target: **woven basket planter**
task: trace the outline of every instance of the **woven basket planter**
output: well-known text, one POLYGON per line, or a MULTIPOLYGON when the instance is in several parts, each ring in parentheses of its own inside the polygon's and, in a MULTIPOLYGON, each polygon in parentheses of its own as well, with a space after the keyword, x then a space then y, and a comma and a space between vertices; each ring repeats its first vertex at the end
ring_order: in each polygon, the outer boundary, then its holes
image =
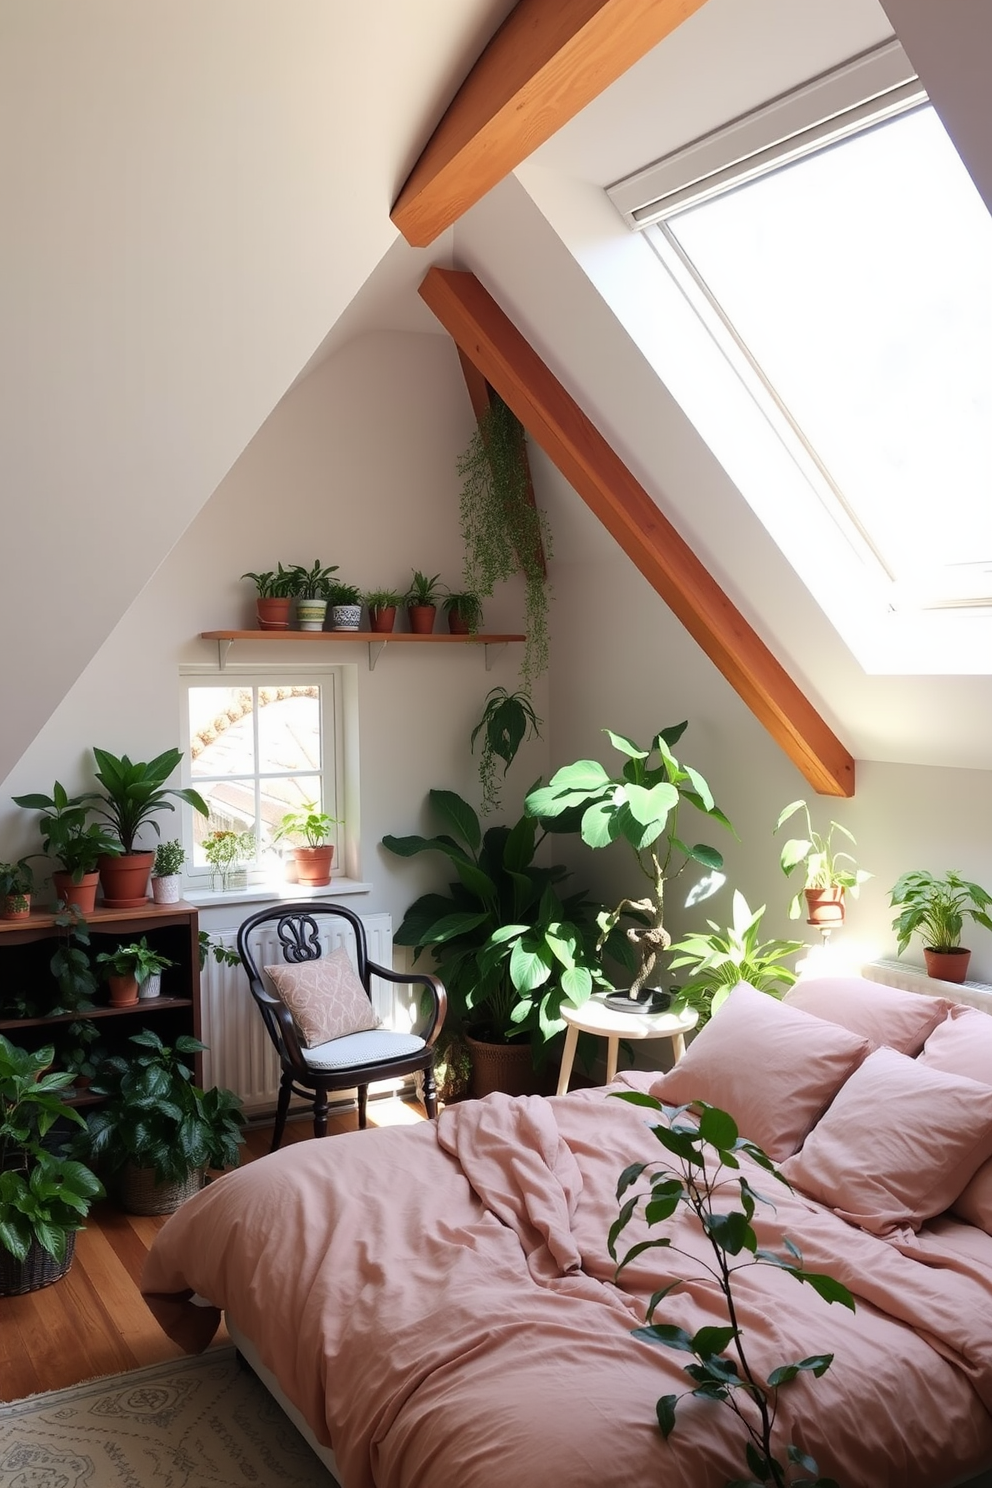
POLYGON ((465 1041, 469 1050, 472 1066, 472 1096, 479 1098, 498 1091, 512 1096, 537 1093, 539 1089, 539 1078, 534 1069, 530 1042, 503 1044, 485 1043, 466 1034, 465 1041))
POLYGON ((153 1169, 139 1168, 127 1162, 121 1172, 119 1182, 119 1199, 126 1212, 141 1215, 160 1215, 174 1212, 189 1198, 194 1196, 203 1187, 204 1169, 198 1169, 187 1175, 184 1179, 172 1182, 158 1182, 153 1169))
POLYGON ((18 1261, 6 1250, 0 1249, 0 1297, 23 1295, 51 1285, 66 1275, 73 1261, 76 1236, 75 1232, 70 1232, 67 1237, 65 1255, 62 1262, 57 1262, 38 1242, 33 1242, 24 1261, 18 1261))

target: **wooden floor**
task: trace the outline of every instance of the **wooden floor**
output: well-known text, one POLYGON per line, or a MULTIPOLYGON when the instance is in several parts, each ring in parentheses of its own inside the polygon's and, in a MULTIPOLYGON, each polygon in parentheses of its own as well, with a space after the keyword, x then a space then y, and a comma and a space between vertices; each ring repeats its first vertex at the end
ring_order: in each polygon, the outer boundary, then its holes
MULTIPOLYGON (((85 1230, 78 1234, 74 1262, 67 1276, 56 1284, 22 1297, 0 1298, 0 1401, 8 1401, 179 1357, 182 1351, 162 1333, 144 1303, 137 1286, 147 1251, 167 1217, 130 1216, 103 1200, 92 1208, 85 1230)), ((369 1102, 368 1125, 388 1125, 426 1119, 422 1107, 389 1099, 369 1102)), ((242 1155, 242 1164, 268 1153, 272 1130, 270 1125, 248 1129, 242 1155)), ((282 1146, 298 1140, 313 1140, 311 1122, 306 1119, 289 1122, 282 1146)), ((353 1112, 329 1118, 328 1135, 357 1128, 357 1115, 353 1112)), ((214 1344, 228 1341, 222 1327, 214 1344)))

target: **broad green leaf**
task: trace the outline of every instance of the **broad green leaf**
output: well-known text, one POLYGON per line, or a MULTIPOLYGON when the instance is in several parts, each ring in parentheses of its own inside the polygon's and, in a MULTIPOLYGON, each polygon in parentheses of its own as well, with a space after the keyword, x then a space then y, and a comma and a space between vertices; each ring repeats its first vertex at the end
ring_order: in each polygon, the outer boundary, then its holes
POLYGON ((706 1105, 702 1110, 699 1122, 699 1134, 707 1142, 721 1151, 732 1150, 739 1137, 738 1127, 731 1116, 718 1108, 706 1105))
POLYGON ((613 823, 617 810, 611 802, 605 801, 590 806, 583 814, 581 828, 581 838, 591 849, 604 847, 614 840, 613 823))
POLYGON ((718 1327, 707 1326, 698 1330, 693 1339, 693 1351, 703 1359, 709 1359, 721 1355, 738 1334, 738 1330, 732 1326, 718 1327))
POLYGON ((853 1296, 843 1284, 829 1275, 810 1273, 797 1270, 795 1273, 799 1280, 808 1284, 828 1303, 837 1302, 854 1312, 856 1308, 853 1296))
POLYGON ((652 1324, 632 1329, 632 1336, 647 1343, 660 1344, 674 1349, 692 1354, 695 1352, 691 1335, 685 1330, 675 1325, 665 1324, 652 1324))
POLYGON ((765 1483, 773 1474, 767 1457, 756 1448, 752 1442, 748 1441, 745 1448, 745 1452, 747 1464, 756 1478, 765 1483))
POLYGON ((626 802, 632 816, 642 826, 648 826, 660 823, 664 825, 671 810, 678 805, 679 793, 673 785, 662 783, 649 788, 631 784, 625 787, 626 802))
POLYGON ((605 769, 599 762, 592 760, 581 760, 557 770, 550 783, 555 792, 596 792, 610 784, 610 777, 605 769))
POLYGON ((553 959, 547 949, 532 938, 523 937, 514 944, 510 958, 510 974, 514 987, 519 991, 528 992, 545 983, 550 975, 553 959))
POLYGON ((616 733, 607 728, 602 731, 607 735, 614 748, 634 759, 647 759, 650 751, 645 751, 627 737, 616 733))
POLYGON ((656 1414, 660 1430, 666 1441, 674 1429, 676 1422, 676 1408, 678 1396, 671 1394, 659 1398, 656 1403, 656 1414))
POLYGON ((481 846, 482 834, 478 817, 472 807, 462 798, 453 791, 434 789, 429 791, 429 798, 433 807, 454 831, 457 837, 466 843, 472 851, 477 852, 481 846))
POLYGON ((567 999, 577 1008, 587 1002, 593 990, 593 980, 591 972, 585 967, 576 966, 565 970, 561 973, 560 982, 562 991, 567 999))
POLYGON ((756 1239, 745 1215, 737 1210, 727 1214, 709 1214, 707 1222, 707 1227, 710 1234, 717 1243, 731 1255, 738 1255, 743 1249, 756 1250, 756 1239))

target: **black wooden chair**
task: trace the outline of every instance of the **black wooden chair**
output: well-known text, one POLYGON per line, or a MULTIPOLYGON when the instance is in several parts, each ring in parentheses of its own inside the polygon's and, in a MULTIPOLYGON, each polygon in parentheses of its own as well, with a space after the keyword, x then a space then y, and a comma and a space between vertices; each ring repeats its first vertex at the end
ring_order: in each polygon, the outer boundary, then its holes
POLYGON ((433 1068, 436 1040, 444 1022, 447 1000, 442 981, 430 974, 402 974, 369 961, 364 927, 358 915, 341 905, 313 902, 281 903, 262 910, 246 919, 238 932, 237 943, 251 991, 279 1057, 282 1072, 271 1151, 277 1150, 283 1137, 290 1101, 294 1095, 312 1101, 314 1135, 326 1136, 329 1092, 357 1087, 359 1129, 365 1129, 368 1082, 399 1077, 423 1070, 424 1102, 430 1119, 437 1118, 437 1099, 433 1068), (420 1033, 406 1033, 380 1028, 349 1034, 312 1047, 305 1046, 293 1017, 262 968, 275 963, 273 931, 284 963, 293 966, 316 961, 328 952, 336 921, 345 921, 355 935, 357 978, 372 1004, 371 976, 393 983, 420 986, 428 1015, 420 1033))

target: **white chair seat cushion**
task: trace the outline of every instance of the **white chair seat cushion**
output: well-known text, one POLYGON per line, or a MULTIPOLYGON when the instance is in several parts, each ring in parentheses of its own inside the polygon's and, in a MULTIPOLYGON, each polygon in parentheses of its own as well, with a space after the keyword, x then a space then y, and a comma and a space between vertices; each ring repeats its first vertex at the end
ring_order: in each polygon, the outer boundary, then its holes
POLYGON ((301 1051, 308 1066, 315 1071, 344 1069, 397 1059, 417 1052, 425 1047, 425 1040, 418 1036, 380 1028, 351 1034, 301 1051))

